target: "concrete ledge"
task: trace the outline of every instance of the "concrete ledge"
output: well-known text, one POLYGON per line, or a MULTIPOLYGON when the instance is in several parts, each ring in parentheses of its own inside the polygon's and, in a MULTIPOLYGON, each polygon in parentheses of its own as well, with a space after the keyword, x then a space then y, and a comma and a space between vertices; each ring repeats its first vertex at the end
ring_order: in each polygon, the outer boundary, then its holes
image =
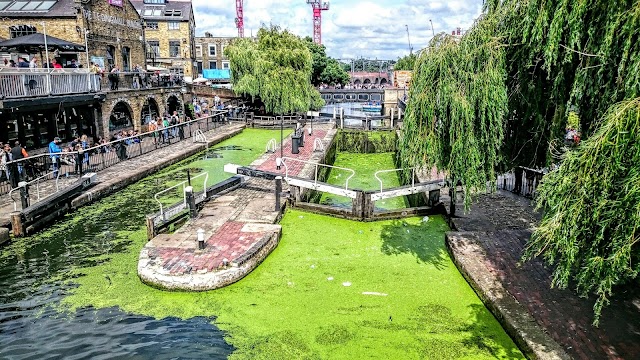
POLYGON ((149 247, 145 246, 140 254, 138 265, 138 274, 141 280, 147 285, 166 290, 185 291, 204 291, 217 289, 229 285, 242 279, 260 264, 278 245, 281 234, 281 226, 270 224, 255 224, 264 229, 269 228, 270 232, 264 235, 260 241, 252 248, 247 251, 248 256, 237 262, 232 262, 227 267, 210 271, 202 270, 195 273, 183 274, 172 274, 164 268, 149 256, 149 247))
POLYGON ((502 285, 499 279, 493 274, 487 270, 486 264, 490 261, 482 247, 478 243, 478 234, 474 232, 448 232, 445 237, 446 246, 454 262, 467 281, 482 300, 486 307, 490 310, 527 357, 531 359, 551 360, 562 359, 572 359, 557 342, 540 327, 524 305, 519 303, 502 285))

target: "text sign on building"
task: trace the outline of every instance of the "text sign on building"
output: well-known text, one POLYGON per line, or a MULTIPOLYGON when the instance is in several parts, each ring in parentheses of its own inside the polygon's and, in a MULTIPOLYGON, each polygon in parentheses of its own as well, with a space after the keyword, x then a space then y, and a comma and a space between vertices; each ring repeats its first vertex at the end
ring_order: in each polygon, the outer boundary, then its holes
POLYGON ((114 6, 123 7, 123 0, 108 0, 108 2, 109 4, 114 6))

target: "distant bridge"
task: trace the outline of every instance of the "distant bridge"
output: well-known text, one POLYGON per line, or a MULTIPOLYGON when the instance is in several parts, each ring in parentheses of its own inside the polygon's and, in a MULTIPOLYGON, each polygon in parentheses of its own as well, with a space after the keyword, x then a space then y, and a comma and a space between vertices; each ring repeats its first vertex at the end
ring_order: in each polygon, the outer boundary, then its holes
POLYGON ((384 103, 384 99, 385 89, 321 89, 320 92, 322 97, 327 104, 347 102, 368 102, 368 101, 384 103))

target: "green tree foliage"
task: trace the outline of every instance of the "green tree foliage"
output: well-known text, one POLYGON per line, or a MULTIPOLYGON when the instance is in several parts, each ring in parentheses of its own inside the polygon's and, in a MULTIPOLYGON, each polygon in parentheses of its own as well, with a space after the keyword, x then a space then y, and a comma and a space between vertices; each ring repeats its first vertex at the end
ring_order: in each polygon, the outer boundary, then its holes
POLYGON ((348 74, 342 67, 338 61, 326 55, 326 50, 325 46, 314 43, 311 37, 306 37, 305 42, 311 53, 313 62, 312 85, 317 86, 323 83, 332 85, 341 84, 347 84, 350 79, 348 74))
POLYGON ((417 59, 417 55, 412 53, 403 57, 398 60, 394 67, 394 70, 413 70, 414 68, 415 63, 417 59))
POLYGON ((501 42, 494 37, 496 22, 485 21, 478 24, 459 42, 447 34, 439 34, 432 40, 431 50, 420 55, 415 64, 409 102, 400 143, 400 158, 404 168, 434 166, 448 173, 453 183, 462 182, 465 186, 465 205, 469 206, 471 193, 478 189, 486 189, 486 181, 496 181, 495 168, 499 161, 499 151, 503 136, 503 122, 506 115, 507 103, 505 52, 501 42))
POLYGON ((594 292, 598 295, 594 308, 597 323, 600 311, 612 294, 612 287, 637 277, 639 255, 638 238, 640 186, 638 164, 638 97, 640 93, 640 43, 637 38, 640 27, 640 0, 487 0, 485 4, 485 13, 457 46, 447 44, 446 39, 438 38, 428 53, 420 56, 415 66, 401 153, 406 164, 435 163, 439 168, 448 170, 453 178, 468 179, 460 164, 471 169, 485 166, 483 178, 490 174, 486 168, 495 165, 491 160, 501 159, 506 168, 516 165, 547 165, 550 161, 549 144, 577 121, 585 141, 574 150, 569 151, 558 170, 545 177, 539 190, 544 219, 529 245, 527 257, 539 256, 556 265, 553 285, 563 287, 574 281, 578 291, 584 295, 594 292), (499 73, 504 80, 508 96, 499 91, 497 82, 472 82, 483 76, 482 71, 499 73), (490 122, 484 121, 484 128, 470 127, 475 122, 464 117, 495 119, 490 122), (481 71, 465 80, 459 69, 470 67, 481 71), (469 140, 461 139, 471 128, 475 133, 469 140), (489 155, 477 154, 484 146, 489 155), (492 154, 496 146, 502 146, 500 153, 492 154), (420 137, 423 141, 414 141, 409 137, 420 137), (490 54, 488 61, 479 54, 490 54), (464 148, 465 160, 458 152, 464 148), (469 37, 475 37, 481 42, 475 43, 469 37), (485 100, 491 106, 480 106, 485 100), (488 156, 484 162, 477 156, 488 156), (486 141, 481 147, 478 140, 486 141))
POLYGON ((338 61, 332 58, 328 58, 327 65, 321 74, 320 78, 321 82, 329 85, 344 84, 342 85, 349 83, 350 79, 349 75, 343 69, 338 61))
POLYGON ((555 265, 552 285, 565 289, 574 278, 577 290, 584 297, 593 292, 598 296, 595 304, 596 324, 602 307, 608 303, 614 286, 636 278, 640 269, 640 158, 640 98, 614 105, 605 115, 601 125, 592 136, 574 150, 567 152, 560 168, 546 175, 538 190, 538 207, 544 210, 543 219, 528 245, 525 258, 529 259, 538 256, 555 265))
POLYGON ((270 28, 261 28, 258 32, 257 42, 249 38, 237 39, 230 45, 226 47, 224 53, 230 59, 233 86, 236 93, 248 95, 252 97, 259 97, 268 112, 279 114, 291 113, 320 108, 324 103, 319 93, 311 84, 312 66, 312 56, 305 41, 285 30, 281 30, 274 26, 270 28))

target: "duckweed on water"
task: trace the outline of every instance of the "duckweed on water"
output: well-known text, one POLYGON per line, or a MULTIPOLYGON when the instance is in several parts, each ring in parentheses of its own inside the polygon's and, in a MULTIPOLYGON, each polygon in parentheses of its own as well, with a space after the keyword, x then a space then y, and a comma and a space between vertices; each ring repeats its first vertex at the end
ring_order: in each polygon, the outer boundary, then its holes
POLYGON ((98 308, 119 307, 127 312, 160 318, 175 317, 186 319, 196 317, 216 317, 215 324, 227 333, 227 341, 235 347, 233 359, 356 359, 364 358, 409 359, 426 359, 464 358, 469 359, 522 358, 521 353, 476 296, 454 266, 445 250, 443 233, 448 229, 442 217, 434 217, 426 224, 418 218, 370 223, 359 223, 291 210, 282 218, 283 236, 279 245, 259 267, 241 281, 223 289, 199 293, 167 292, 148 287, 138 280, 136 266, 139 252, 146 242, 144 228, 129 234, 130 245, 126 251, 112 255, 111 260, 92 267, 77 268, 76 273, 85 275, 72 281, 80 285, 62 303, 70 309, 92 305, 98 308), (362 293, 389 294, 385 296, 366 295, 362 293), (351 282, 351 286, 343 287, 342 282, 351 282))

